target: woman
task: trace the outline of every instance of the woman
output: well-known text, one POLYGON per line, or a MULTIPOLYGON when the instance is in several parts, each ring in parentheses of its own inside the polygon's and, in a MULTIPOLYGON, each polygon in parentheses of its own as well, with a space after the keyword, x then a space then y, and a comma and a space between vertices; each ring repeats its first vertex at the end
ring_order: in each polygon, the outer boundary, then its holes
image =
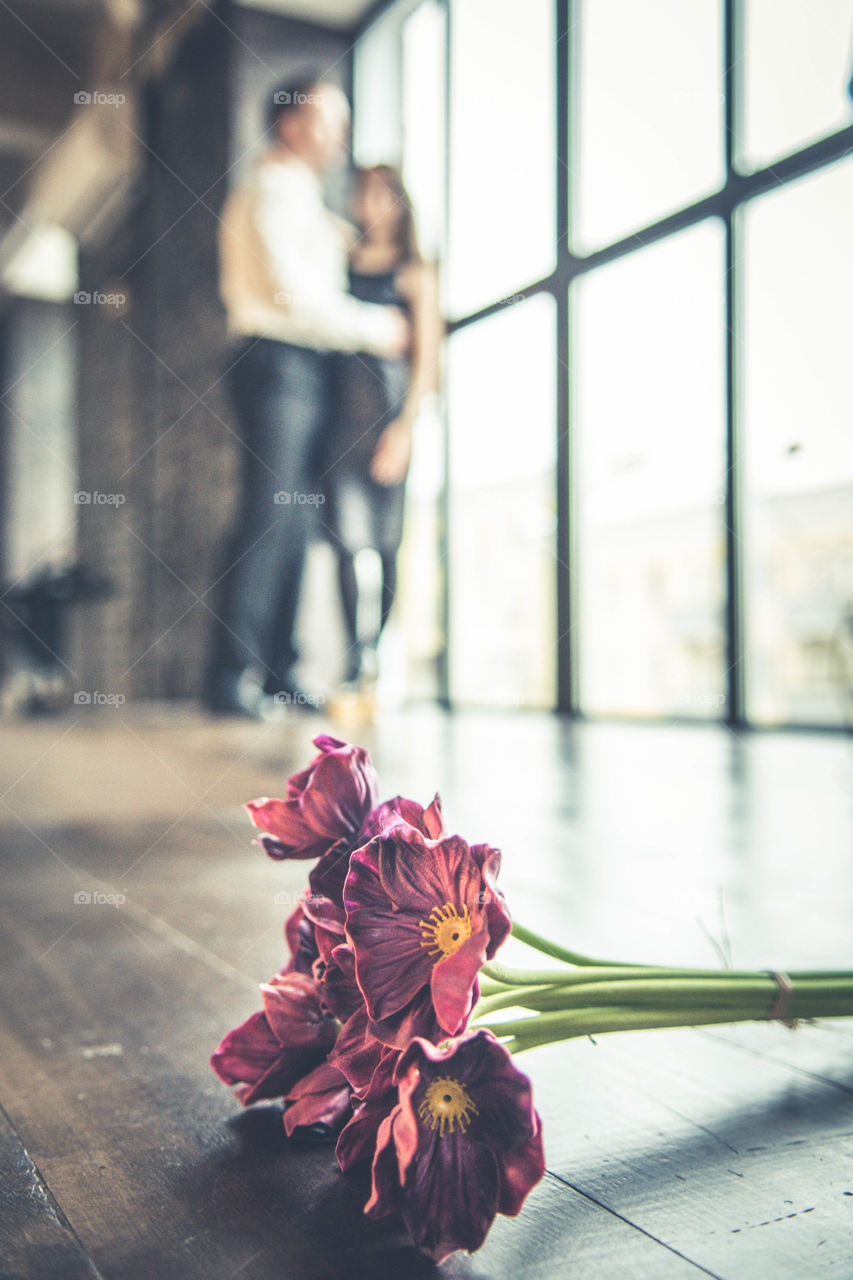
POLYGON ((326 518, 338 559, 338 575, 348 646, 344 683, 352 688, 375 673, 375 649, 395 599, 396 562, 403 531, 405 483, 411 455, 412 433, 424 396, 436 386, 440 331, 435 267, 424 262, 419 251, 411 202, 397 170, 385 164, 355 172, 354 214, 359 231, 350 251, 350 292, 360 300, 402 308, 411 324, 410 354, 392 359, 357 354, 335 356, 336 378, 335 411, 323 467, 327 501, 326 518), (364 607, 355 558, 364 549, 376 550, 381 560, 381 599, 370 623, 363 618, 364 607))

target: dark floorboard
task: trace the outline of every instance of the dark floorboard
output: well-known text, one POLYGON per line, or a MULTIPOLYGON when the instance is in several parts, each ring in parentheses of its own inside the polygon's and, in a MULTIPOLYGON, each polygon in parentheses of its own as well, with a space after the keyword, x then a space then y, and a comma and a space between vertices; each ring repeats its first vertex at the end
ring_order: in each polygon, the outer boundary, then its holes
MULTIPOLYGON (((55 1277, 349 1280, 404 1280, 437 1274, 392 1223, 364 1221, 365 1179, 341 1177, 328 1148, 287 1142, 275 1107, 240 1110, 206 1064, 221 1034, 256 1008, 256 986, 284 961, 281 923, 304 882, 305 867, 270 863, 252 842, 241 801, 282 790, 287 772, 304 764, 314 723, 258 731, 190 719, 125 716, 7 730, 1 771, 0 1052, 0 1276, 51 1280, 55 1277), (99 893, 124 895, 118 906, 96 900, 99 893)), ((853 813, 849 743, 839 738, 786 735, 736 738, 723 729, 565 725, 550 717, 422 714, 388 716, 364 734, 387 785, 426 801, 440 788, 450 828, 505 849, 504 886, 517 917, 583 948, 646 962, 717 963, 717 950, 754 967, 850 966, 853 934, 853 813)), ((771 1024, 609 1036, 531 1051, 518 1061, 531 1074, 545 1129, 549 1172, 516 1220, 499 1219, 481 1253, 445 1263, 444 1275, 499 1280, 717 1277, 721 1280, 853 1278, 853 1024, 852 1020, 789 1028, 771 1024)))

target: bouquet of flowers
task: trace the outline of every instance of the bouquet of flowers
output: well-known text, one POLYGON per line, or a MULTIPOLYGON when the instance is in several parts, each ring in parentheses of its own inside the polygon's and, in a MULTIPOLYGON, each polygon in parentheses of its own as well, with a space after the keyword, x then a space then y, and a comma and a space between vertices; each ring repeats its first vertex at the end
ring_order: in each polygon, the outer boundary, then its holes
POLYGON ((337 1137, 336 1156, 344 1173, 363 1160, 372 1162, 372 1189, 364 1211, 371 1218, 399 1212, 416 1245, 440 1261, 454 1251, 479 1249, 496 1214, 516 1215, 545 1170, 541 1121, 533 1106, 530 1081, 513 1063, 514 1054, 537 1045, 607 1031, 755 1020, 853 1015, 853 972, 790 973, 673 969, 596 960, 567 949, 512 922, 498 882, 500 850, 445 833, 438 795, 426 809, 402 796, 380 803, 376 773, 366 750, 325 735, 314 739, 319 753, 305 770, 288 779, 286 799, 261 798, 246 806, 270 858, 314 860, 307 889, 284 927, 291 958, 261 989, 263 1008, 225 1036, 210 1060, 214 1070, 244 1105, 281 1098, 287 1135, 323 1132, 337 1137), (547 960, 547 967, 511 971, 493 960, 510 932, 547 960))

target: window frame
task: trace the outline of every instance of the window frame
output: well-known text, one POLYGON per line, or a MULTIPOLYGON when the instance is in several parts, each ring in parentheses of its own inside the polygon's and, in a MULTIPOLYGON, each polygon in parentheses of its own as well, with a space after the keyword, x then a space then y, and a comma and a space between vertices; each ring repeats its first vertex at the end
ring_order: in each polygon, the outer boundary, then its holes
MULTIPOLYGON (((570 122, 577 118, 577 77, 572 74, 579 56, 578 24, 581 0, 555 0, 556 218, 555 268, 549 275, 514 290, 516 297, 531 297, 544 292, 554 297, 557 329, 556 402, 556 601, 557 636, 556 711, 581 718, 574 637, 578 608, 573 582, 581 568, 577 562, 574 520, 572 443, 574 435, 569 380, 573 342, 570 321, 570 295, 573 282, 584 274, 712 218, 721 219, 725 229, 724 298, 725 501, 722 509, 725 529, 725 711, 719 720, 732 729, 754 727, 746 712, 744 619, 743 468, 740 445, 739 385, 741 376, 742 286, 740 211, 759 197, 853 155, 853 123, 749 173, 736 168, 736 146, 743 104, 744 0, 722 0, 723 42, 723 135, 724 183, 718 190, 588 254, 576 254, 569 246, 571 160, 578 146, 570 122)), ((449 133, 454 94, 450 49, 452 38, 451 10, 454 0, 441 0, 446 12, 447 33, 445 122, 449 133)), ((448 337, 501 311, 503 299, 447 321, 448 337)), ((844 726, 788 723, 774 727, 845 732, 844 726)), ((441 556, 447 556, 447 475, 445 471, 441 556)), ((358 38, 390 4, 377 5, 359 29, 358 38)), ((442 701, 450 706, 446 653, 443 660, 442 701)), ((449 202, 449 159, 446 146, 445 192, 449 202)), ((655 719, 666 724, 678 718, 663 714, 655 719)), ((445 611, 450 607, 445 589, 445 611)))

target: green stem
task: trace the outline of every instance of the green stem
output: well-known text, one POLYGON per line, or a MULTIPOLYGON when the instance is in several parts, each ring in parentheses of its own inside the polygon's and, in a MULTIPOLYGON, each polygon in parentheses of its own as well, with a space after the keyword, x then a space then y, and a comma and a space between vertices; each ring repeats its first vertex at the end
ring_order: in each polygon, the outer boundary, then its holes
POLYGON ((597 966, 614 967, 618 962, 603 961, 589 957, 556 944, 513 920, 511 930, 512 936, 534 949, 552 957, 573 965, 584 966, 597 966))
MULTIPOLYGON (((637 980, 647 983, 677 980, 722 980, 736 982, 755 980, 775 980, 771 971, 716 969, 670 968, 647 966, 608 966, 566 967, 562 969, 534 970, 512 969, 492 962, 484 966, 482 973, 492 980, 490 994, 498 994, 507 987, 554 985, 564 987, 604 982, 637 980)), ((803 981, 853 978, 853 971, 791 970, 786 975, 797 985, 803 981)))
POLYGON ((501 993, 506 991, 506 984, 493 980, 481 970, 479 978, 479 984, 481 995, 485 997, 501 993))
POLYGON ((561 992, 563 988, 547 985, 540 986, 527 986, 516 988, 504 988, 499 992, 484 997, 479 1000, 472 1016, 476 1018, 504 1008, 535 1008, 546 1007, 549 1000, 557 998, 554 993, 561 992))
POLYGON ((567 968, 563 970, 520 970, 512 969, 491 961, 482 967, 481 974, 492 980, 497 986, 508 987, 561 983, 571 979, 573 971, 567 968))
MULTIPOLYGON (((765 1000, 769 1011, 774 1006, 779 990, 776 980, 771 975, 754 973, 735 978, 728 974, 718 973, 710 977, 704 975, 650 980, 639 979, 603 981, 588 983, 526 985, 498 992, 479 1002, 475 1016, 483 1016, 503 1008, 519 1007, 534 1010, 566 1010, 606 1005, 633 1007, 643 1009, 679 1006, 689 1009, 698 1006, 722 1006, 733 1010, 765 1000)), ((830 978, 800 977, 796 984, 797 997, 853 994, 853 974, 840 973, 830 978)))
POLYGON ((792 985, 785 1001, 779 1001, 785 985, 773 971, 672 968, 604 962, 565 948, 514 922, 511 933, 518 940, 559 963, 559 967, 527 970, 512 969, 493 962, 482 968, 481 997, 473 1016, 501 1037, 513 1052, 570 1038, 618 1031, 753 1021, 810 1019, 820 1017, 853 1016, 853 971, 810 970, 790 971, 785 976, 792 985), (531 1016, 489 1023, 489 1014, 515 1008, 528 1011, 531 1016))
MULTIPOLYGON (((685 991, 680 993, 683 1002, 672 1007, 640 1007, 623 1004, 603 1004, 541 1011, 531 1017, 483 1024, 507 1042, 510 1051, 518 1052, 540 1045, 582 1036, 595 1035, 627 1030, 669 1028, 739 1022, 772 1020, 775 983, 766 979, 763 984, 751 984, 752 990, 742 992, 738 998, 722 1002, 703 1000, 685 1001, 685 991), (768 994, 773 1002, 768 1008, 768 994)), ((790 1020, 853 1015, 853 976, 845 976, 813 981, 793 990, 785 1017, 790 1020)))

